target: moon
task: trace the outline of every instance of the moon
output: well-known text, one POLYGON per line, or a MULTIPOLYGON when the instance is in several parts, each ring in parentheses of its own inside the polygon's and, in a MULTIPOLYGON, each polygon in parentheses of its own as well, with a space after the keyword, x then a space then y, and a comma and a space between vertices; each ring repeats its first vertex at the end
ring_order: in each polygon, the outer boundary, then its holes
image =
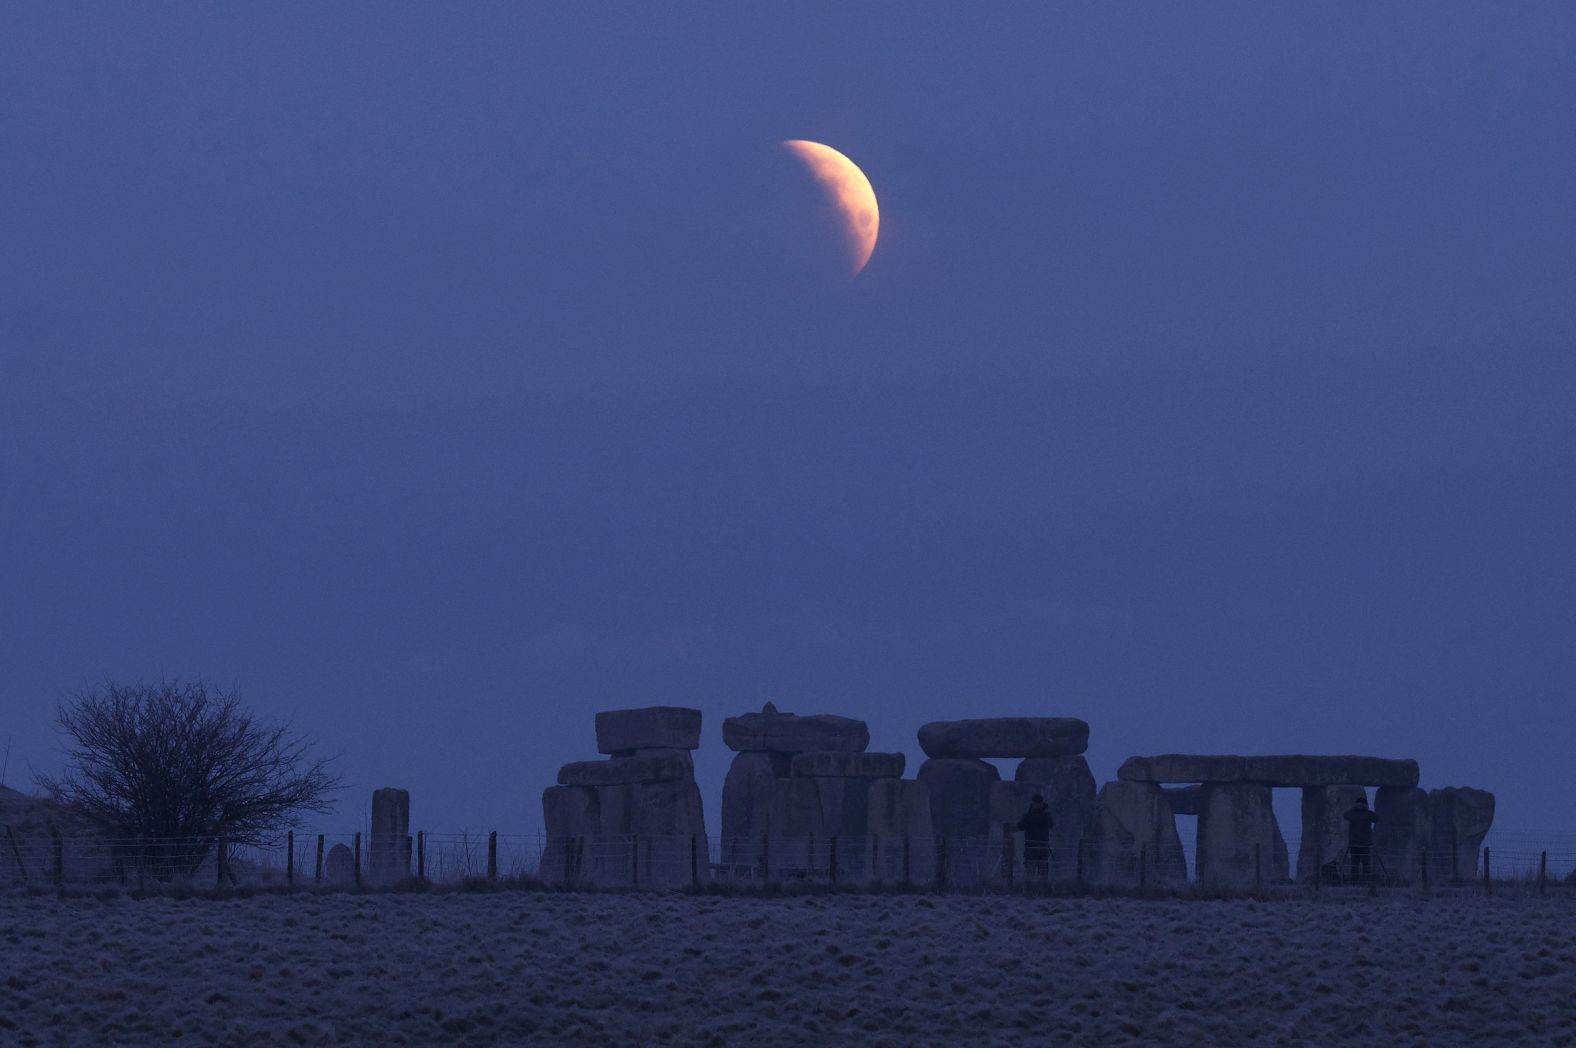
POLYGON ((879 209, 871 183, 858 166, 842 153, 824 144, 806 140, 786 140, 781 144, 803 163, 841 214, 845 241, 851 266, 850 276, 855 276, 865 267, 875 248, 879 226, 879 209))

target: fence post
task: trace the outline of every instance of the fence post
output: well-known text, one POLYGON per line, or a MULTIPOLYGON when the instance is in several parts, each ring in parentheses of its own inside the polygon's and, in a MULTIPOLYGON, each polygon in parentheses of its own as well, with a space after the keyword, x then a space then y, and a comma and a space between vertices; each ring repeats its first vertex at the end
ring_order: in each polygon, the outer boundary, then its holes
POLYGON ((691 883, 692 889, 698 889, 700 881, 699 876, 699 855, 698 851, 699 845, 698 835, 692 833, 690 837, 691 883))
POLYGON ((1486 846, 1483 850, 1483 884, 1485 894, 1492 894, 1492 887, 1490 867, 1490 849, 1486 846))
POLYGON ((769 835, 762 833, 761 840, 760 865, 760 880, 763 885, 769 882, 770 870, 769 835))
POLYGON ((323 876, 324 856, 324 835, 318 833, 316 843, 316 854, 314 870, 314 884, 320 884, 323 876))
POLYGON ((1261 843, 1256 842, 1254 846, 1254 874, 1255 890, 1262 889, 1262 847, 1261 843))
POLYGON ((361 856, 362 848, 362 833, 358 830, 354 835, 353 862, 354 886, 357 891, 361 890, 362 886, 361 856))
POLYGON ((145 870, 146 850, 145 841, 143 835, 139 834, 137 838, 138 870, 137 885, 140 893, 145 890, 145 870))
POLYGON ((869 879, 878 884, 882 881, 884 871, 881 867, 880 858, 880 840, 879 833, 871 833, 870 838, 868 864, 868 869, 871 875, 869 879))
POLYGON ((1314 890, 1316 893, 1321 890, 1323 878, 1324 865, 1322 859, 1322 855, 1323 841, 1319 841, 1317 845, 1315 852, 1316 861, 1314 867, 1314 890))
POLYGON ((1004 830, 1002 857, 1004 867, 1006 884, 1009 890, 1014 887, 1013 850, 1013 840, 1010 828, 1004 830))
POLYGON ((936 869, 935 884, 939 890, 945 890, 948 881, 947 872, 947 843, 945 838, 938 838, 935 843, 936 855, 936 869))
POLYGON ((488 865, 487 876, 490 881, 495 881, 497 877, 497 831, 491 831, 489 835, 488 854, 488 865))
POLYGON ((1450 862, 1451 880, 1456 883, 1461 879, 1459 872, 1459 855, 1458 828, 1452 824, 1450 835, 1450 847, 1451 851, 1450 862))
POLYGON ((805 875, 807 879, 814 871, 814 861, 815 835, 811 832, 808 836, 808 845, 805 875))
POLYGON ((20 877, 25 884, 28 880, 28 875, 25 863, 13 830, 8 824, 5 829, 20 877))
POLYGON ((1140 889, 1147 888, 1147 843, 1141 843, 1139 857, 1139 874, 1138 885, 1140 889))
POLYGON ((58 888, 63 887, 64 880, 63 839, 57 827, 51 824, 51 829, 53 853, 53 877, 54 885, 58 888))
POLYGON ((829 854, 828 861, 829 881, 834 887, 838 882, 838 837, 834 834, 829 840, 829 854))
POLYGON ((911 883, 911 839, 906 833, 903 838, 902 851, 902 879, 905 884, 911 883))
POLYGON ((1546 877, 1547 867, 1547 850, 1540 853, 1539 878, 1539 895, 1545 894, 1546 877))
POLYGON ((217 884, 222 887, 228 875, 228 854, 227 837, 221 836, 218 840, 218 848, 216 860, 216 872, 217 884))
POLYGON ((294 884, 294 829, 287 831, 287 888, 293 888, 294 884))
POLYGON ((1424 891, 1427 891, 1429 884, 1429 873, 1428 850, 1427 848, 1420 850, 1419 857, 1421 884, 1424 891))
POLYGON ((1078 888, 1083 889, 1085 885, 1085 867, 1084 844, 1083 838, 1081 836, 1076 843, 1075 852, 1075 877, 1078 888))
POLYGON ((426 880, 425 845, 425 831, 418 830, 416 836, 417 862, 417 881, 424 884, 426 880))
POLYGON ((631 884, 632 888, 639 888, 639 835, 634 833, 631 837, 631 884))

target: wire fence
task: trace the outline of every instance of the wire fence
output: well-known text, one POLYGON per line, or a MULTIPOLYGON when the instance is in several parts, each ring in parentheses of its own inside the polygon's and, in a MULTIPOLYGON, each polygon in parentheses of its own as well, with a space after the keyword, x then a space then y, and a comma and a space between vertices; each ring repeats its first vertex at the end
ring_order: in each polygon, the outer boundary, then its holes
POLYGON ((1348 889, 1494 892, 1496 887, 1576 894, 1576 839, 1566 838, 1553 850, 1524 835, 1497 837, 1495 847, 1457 846, 1346 848, 1306 863, 1278 848, 1248 845, 1206 853, 1191 867, 1175 841, 1116 845, 1090 841, 1052 851, 1026 842, 1021 834, 971 838, 768 835, 726 838, 691 835, 620 835, 549 839, 544 833, 425 833, 405 836, 292 832, 266 841, 239 843, 216 838, 125 838, 18 835, 6 826, 0 833, 0 887, 118 886, 134 890, 254 888, 364 890, 480 882, 535 881, 564 888, 668 891, 719 888, 903 888, 938 891, 1027 890, 1203 890, 1215 892, 1299 892, 1348 889))

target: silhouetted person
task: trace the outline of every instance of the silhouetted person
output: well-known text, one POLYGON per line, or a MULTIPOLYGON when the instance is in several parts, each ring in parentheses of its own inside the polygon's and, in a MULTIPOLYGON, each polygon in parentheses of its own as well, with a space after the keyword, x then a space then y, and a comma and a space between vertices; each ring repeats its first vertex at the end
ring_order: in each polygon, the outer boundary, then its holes
POLYGON ((1028 811, 1018 820, 1015 829, 1024 834, 1024 859, 1027 877, 1031 880, 1047 881, 1049 877, 1050 848, 1049 841, 1053 821, 1043 796, 1037 793, 1032 797, 1028 811))
POLYGON ((1353 880, 1365 880, 1372 877, 1372 828, 1378 817, 1369 809, 1366 797, 1359 797, 1343 816, 1348 824, 1348 846, 1353 880))

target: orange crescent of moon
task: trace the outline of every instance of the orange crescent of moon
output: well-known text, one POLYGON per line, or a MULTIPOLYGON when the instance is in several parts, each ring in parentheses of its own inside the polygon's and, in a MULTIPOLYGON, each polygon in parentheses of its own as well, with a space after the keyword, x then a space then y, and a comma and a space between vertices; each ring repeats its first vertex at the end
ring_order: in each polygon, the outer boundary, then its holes
POLYGON ((866 265, 874 250, 879 230, 879 212, 876 197, 870 182, 858 166, 842 153, 826 145, 806 140, 785 140, 782 144, 803 163, 841 212, 844 220, 844 230, 852 265, 852 275, 857 275, 866 265))

